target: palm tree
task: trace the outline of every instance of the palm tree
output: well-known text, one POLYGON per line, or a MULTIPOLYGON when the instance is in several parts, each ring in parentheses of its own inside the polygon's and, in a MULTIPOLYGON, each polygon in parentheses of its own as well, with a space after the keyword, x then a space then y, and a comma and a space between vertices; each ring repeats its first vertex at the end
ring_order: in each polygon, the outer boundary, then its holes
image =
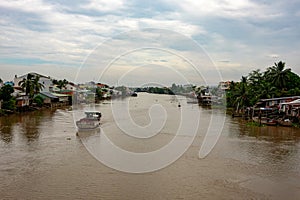
POLYGON ((259 96, 260 99, 264 99, 265 98, 269 99, 270 98, 274 98, 278 92, 278 90, 272 83, 268 82, 265 82, 265 81, 261 83, 259 88, 257 92, 258 92, 259 96))
POLYGON ((19 86, 21 86, 23 90, 25 90, 26 95, 29 95, 30 98, 32 98, 34 93, 34 88, 33 79, 34 75, 30 74, 29 75, 28 73, 27 78, 23 78, 23 80, 19 82, 19 86))
POLYGON ((289 79, 289 74, 291 70, 290 68, 286 69, 285 68, 285 63, 281 61, 277 63, 274 63, 274 66, 268 68, 267 72, 266 73, 267 79, 279 89, 281 90, 285 90, 287 86, 287 82, 289 79))
POLYGON ((39 82, 40 77, 38 76, 34 76, 33 74, 29 74, 28 73, 27 78, 25 78, 21 81, 19 82, 19 86, 21 86, 25 92, 27 96, 28 94, 30 99, 31 98, 36 94, 40 92, 40 90, 44 88, 44 86, 43 84, 39 82))
POLYGON ((242 108, 250 105, 250 98, 251 96, 249 92, 249 89, 247 81, 247 77, 242 76, 241 82, 237 84, 236 85, 232 95, 233 99, 233 105, 238 108, 236 109, 238 110, 240 106, 242 108))
POLYGON ((41 90, 45 87, 44 86, 43 84, 39 82, 40 76, 35 76, 33 80, 33 86, 35 95, 36 93, 37 95, 40 91, 41 90))
POLYGON ((256 69, 258 70, 253 70, 253 71, 249 73, 248 78, 250 84, 255 85, 259 84, 263 79, 263 75, 260 71, 260 69, 256 69))

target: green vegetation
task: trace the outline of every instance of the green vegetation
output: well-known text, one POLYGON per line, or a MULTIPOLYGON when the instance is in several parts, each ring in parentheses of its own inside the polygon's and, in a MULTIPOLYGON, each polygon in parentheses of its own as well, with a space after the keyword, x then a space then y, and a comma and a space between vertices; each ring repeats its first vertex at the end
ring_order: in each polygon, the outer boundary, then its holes
POLYGON ((96 100, 102 100, 103 96, 103 92, 100 88, 96 88, 96 100))
POLYGON ((0 100, 4 101, 2 103, 2 104, 1 108, 7 110, 9 110, 14 111, 16 108, 16 103, 15 99, 12 95, 13 91, 14 93, 14 88, 10 85, 3 85, 5 86, 1 87, 0 92, 0 100))
POLYGON ((292 126, 298 128, 300 128, 300 124, 296 123, 293 123, 292 126))
POLYGON ((22 88, 29 97, 31 99, 33 98, 34 94, 38 94, 40 91, 40 90, 44 88, 44 85, 39 82, 40 77, 39 76, 35 76, 29 73, 27 76, 27 78, 25 78, 21 81, 19 82, 19 86, 23 87, 22 88))
POLYGON ((239 109, 255 105, 259 99, 270 98, 282 97, 287 96, 293 96, 300 95, 300 77, 296 74, 292 72, 290 68, 286 68, 284 62, 280 61, 280 62, 274 64, 274 66, 267 68, 267 71, 262 72, 258 69, 251 72, 247 76, 243 76, 240 82, 235 83, 233 82, 231 83, 229 91, 227 91, 227 106, 237 108, 239 109))
POLYGON ((42 97, 39 95, 38 95, 34 97, 33 102, 36 103, 37 106, 42 107, 44 103, 44 101, 43 97, 42 97))
POLYGON ((167 94, 171 95, 178 94, 182 94, 189 93, 195 90, 196 86, 188 85, 184 86, 180 85, 176 85, 174 82, 170 88, 166 87, 153 87, 135 88, 130 88, 132 89, 136 92, 144 92, 160 94, 167 94))
POLYGON ((251 122, 247 122, 246 125, 249 126, 263 127, 266 126, 266 125, 258 123, 259 122, 249 121, 251 122))
POLYGON ((163 87, 165 88, 153 87, 149 87, 147 91, 149 93, 161 94, 165 94, 174 95, 173 91, 169 88, 163 87))
MULTIPOLYGON (((29 73, 26 78, 25 78, 19 82, 19 84, 28 97, 29 95, 30 103, 32 103, 32 99, 39 107, 43 104, 43 100, 39 98, 34 98, 33 100, 34 95, 39 93, 42 88, 43 90, 44 86, 44 85, 40 83, 40 77, 29 73)), ((5 85, 1 87, 0 92, 0 99, 2 102, 1 109, 3 109, 7 111, 15 111, 16 109, 16 98, 12 96, 13 91, 14 93, 14 88, 10 85, 5 85)), ((1 84, 3 80, 0 80, 1 84)))
POLYGON ((65 88, 68 83, 69 82, 65 79, 61 80, 54 80, 56 79, 52 80, 52 83, 56 85, 57 85, 58 88, 61 89, 65 88))

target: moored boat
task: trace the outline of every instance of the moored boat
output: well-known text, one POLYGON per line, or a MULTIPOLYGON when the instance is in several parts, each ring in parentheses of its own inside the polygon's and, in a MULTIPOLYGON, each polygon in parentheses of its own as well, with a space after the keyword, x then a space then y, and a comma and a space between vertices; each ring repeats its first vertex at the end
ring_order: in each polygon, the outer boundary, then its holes
POLYGON ((258 117, 254 117, 251 119, 255 122, 266 125, 271 126, 276 126, 278 124, 277 120, 272 119, 264 117, 260 118, 258 117))
POLYGON ((287 119, 280 119, 279 121, 278 119, 278 124, 281 126, 291 127, 293 125, 291 120, 287 119))
POLYGON ((98 128, 100 124, 101 114, 100 112, 96 111, 85 111, 86 117, 83 118, 78 121, 76 121, 76 124, 79 130, 92 130, 98 128))

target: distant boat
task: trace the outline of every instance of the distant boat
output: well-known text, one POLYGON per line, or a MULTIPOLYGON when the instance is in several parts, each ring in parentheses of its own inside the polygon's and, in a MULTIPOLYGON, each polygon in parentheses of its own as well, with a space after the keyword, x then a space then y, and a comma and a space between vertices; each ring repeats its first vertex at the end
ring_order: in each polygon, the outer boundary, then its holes
POLYGON ((199 105, 208 106, 212 105, 212 96, 210 95, 199 95, 198 97, 198 101, 199 105))
POLYGON ((96 111, 85 111, 86 117, 83 118, 78 121, 76 121, 76 124, 79 130, 92 130, 98 128, 100 124, 101 114, 100 112, 96 111))
POLYGON ((208 87, 202 90, 201 91, 198 95, 197 97, 198 101, 198 104, 204 106, 211 106, 212 104, 212 96, 211 92, 210 92, 208 87))

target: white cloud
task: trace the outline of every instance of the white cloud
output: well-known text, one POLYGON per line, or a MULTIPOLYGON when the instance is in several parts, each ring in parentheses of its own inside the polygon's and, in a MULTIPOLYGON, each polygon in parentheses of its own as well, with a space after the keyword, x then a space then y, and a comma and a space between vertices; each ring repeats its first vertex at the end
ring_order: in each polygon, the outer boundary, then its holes
POLYGON ((116 11, 120 9, 124 8, 124 2, 121 0, 90 0, 90 2, 88 4, 82 5, 82 8, 88 9, 95 10, 102 12, 116 11))
POLYGON ((153 28, 169 30, 177 32, 190 37, 194 35, 203 34, 207 33, 206 32, 204 28, 178 20, 171 20, 157 19, 145 18, 141 18, 143 19, 139 19, 139 24, 140 28, 153 28))
POLYGON ((263 19, 264 18, 271 18, 276 17, 281 14, 275 13, 274 15, 274 10, 269 9, 272 7, 265 4, 257 4, 252 1, 248 0, 208 0, 210 1, 202 0, 195 1, 193 0, 182 0, 177 4, 181 10, 185 12, 185 15, 190 15, 195 17, 208 16, 216 16, 232 18, 242 17, 259 18, 263 19))
POLYGON ((0 1, 0 7, 8 8, 13 9, 21 10, 27 12, 42 13, 51 11, 53 9, 53 5, 47 4, 40 0, 13 0, 15 1, 3 0, 5 1, 0 1))

